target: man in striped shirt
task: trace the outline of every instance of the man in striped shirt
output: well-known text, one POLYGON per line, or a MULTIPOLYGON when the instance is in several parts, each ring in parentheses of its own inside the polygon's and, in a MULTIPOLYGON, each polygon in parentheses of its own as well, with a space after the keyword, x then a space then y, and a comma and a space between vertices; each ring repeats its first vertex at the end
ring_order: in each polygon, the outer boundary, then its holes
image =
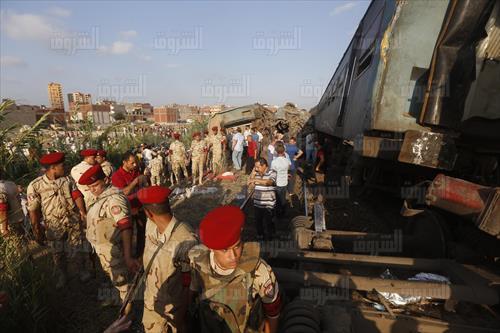
POLYGON ((260 158, 256 160, 254 169, 252 172, 248 181, 248 185, 255 187, 253 198, 254 202, 254 213, 256 226, 259 239, 269 240, 275 236, 275 228, 273 220, 273 213, 276 202, 276 195, 275 188, 277 175, 275 170, 271 170, 268 166, 268 161, 264 158, 260 158))

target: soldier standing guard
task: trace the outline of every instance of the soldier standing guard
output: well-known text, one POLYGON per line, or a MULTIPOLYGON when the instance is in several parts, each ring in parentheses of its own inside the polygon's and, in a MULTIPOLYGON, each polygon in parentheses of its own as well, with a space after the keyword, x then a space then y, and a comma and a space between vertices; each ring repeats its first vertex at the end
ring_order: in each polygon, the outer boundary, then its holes
POLYGON ((195 132, 193 135, 193 140, 191 144, 191 151, 192 169, 192 173, 193 185, 195 185, 198 177, 198 181, 199 185, 202 185, 203 181, 204 165, 206 150, 205 140, 200 140, 201 136, 200 132, 195 132))
POLYGON ((172 167, 173 172, 175 177, 175 180, 179 185, 180 181, 180 172, 182 168, 184 177, 187 178, 188 174, 186 166, 186 151, 183 143, 179 141, 180 135, 179 133, 173 133, 174 142, 170 143, 169 150, 169 155, 172 167))
POLYGON ((223 146, 225 139, 218 131, 218 126, 212 127, 213 134, 210 138, 209 141, 212 152, 212 163, 211 170, 216 174, 222 171, 223 165, 223 146))
MULTIPOLYGON (((117 188, 105 181, 106 177, 100 165, 96 164, 85 172, 80 178, 79 184, 88 187, 89 191, 95 196, 94 202, 88 207, 87 218, 87 230, 86 235, 88 240, 96 252, 104 271, 109 277, 114 287, 118 290, 119 294, 120 303, 123 302, 127 292, 127 270, 134 274, 140 267, 139 262, 132 257, 132 225, 130 207, 126 196, 117 188)), ((113 297, 110 301, 118 300, 113 297)))
POLYGON ((153 158, 150 162, 149 166, 151 175, 150 177, 151 185, 161 185, 161 181, 163 172, 163 164, 162 159, 159 154, 157 156, 153 158))
MULTIPOLYGON (((40 162, 46 169, 46 173, 32 181, 27 188, 27 202, 30 218, 37 241, 43 245, 45 237, 51 249, 57 277, 56 287, 61 288, 65 285, 67 277, 67 265, 68 253, 77 259, 78 263, 83 264, 83 253, 77 253, 78 249, 82 247, 81 221, 85 219, 86 211, 82 193, 77 188, 72 179, 65 175, 64 164, 65 153, 56 152, 42 156, 40 162), (42 229, 41 222, 43 216, 45 233, 42 229)), ((87 270, 81 270, 80 278, 83 282, 91 277, 87 270)))
POLYGON ((80 151, 81 158, 82 156, 82 161, 71 169, 71 176, 76 184, 78 188, 83 195, 86 207, 91 203, 93 199, 92 195, 86 187, 78 184, 78 182, 82 174, 86 171, 91 167, 96 164, 96 160, 97 150, 93 149, 87 149, 80 151))
POLYGON ((111 177, 115 170, 113 166, 107 159, 107 152, 104 150, 97 150, 96 158, 96 162, 100 164, 105 175, 109 178, 111 177))
POLYGON ((143 324, 146 332, 185 332, 184 325, 190 281, 190 269, 188 257, 188 250, 197 243, 196 236, 189 225, 176 220, 171 211, 168 198, 172 190, 158 185, 142 189, 138 193, 138 197, 144 207, 145 213, 150 221, 147 225, 146 236, 146 244, 143 261, 150 268, 145 273, 147 277, 145 282, 143 324))
POLYGON ((203 245, 194 246, 189 252, 189 256, 192 267, 192 279, 190 288, 193 293, 198 293, 200 301, 199 314, 201 332, 266 332, 276 332, 278 324, 278 319, 281 309, 281 297, 275 276, 270 266, 260 258, 260 248, 258 243, 252 242, 242 242, 240 236, 245 217, 242 211, 237 206, 222 206, 210 211, 201 222, 199 232, 203 245))

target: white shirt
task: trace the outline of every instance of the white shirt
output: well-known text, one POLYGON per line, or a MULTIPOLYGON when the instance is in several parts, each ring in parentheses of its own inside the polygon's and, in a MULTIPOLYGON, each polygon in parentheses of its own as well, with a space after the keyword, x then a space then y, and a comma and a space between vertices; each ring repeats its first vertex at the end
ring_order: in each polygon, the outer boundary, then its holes
POLYGON ((306 136, 306 149, 312 149, 310 150, 314 149, 314 145, 313 134, 312 135, 311 133, 306 136))
POLYGON ((153 156, 152 151, 149 149, 147 148, 143 150, 142 155, 144 160, 148 162, 152 160, 153 156))
POLYGON ((269 144, 267 150, 268 148, 268 152, 274 156, 275 152, 275 149, 273 144, 269 144))
POLYGON ((238 132, 232 136, 234 137, 232 138, 233 142, 236 141, 236 143, 233 150, 236 151, 243 151, 243 146, 244 138, 242 134, 238 132))
POLYGON ((290 159, 285 156, 279 156, 275 158, 274 158, 271 164, 271 169, 276 171, 277 175, 276 184, 276 186, 280 187, 287 186, 288 184, 288 171, 291 165, 291 163, 290 159))
POLYGON ((244 136, 244 141, 245 139, 244 143, 246 147, 248 145, 247 141, 247 137, 250 135, 251 137, 252 133, 251 130, 245 130, 243 134, 244 136))
POLYGON ((263 138, 263 136, 261 132, 259 131, 256 132, 256 133, 258 136, 258 142, 261 142, 263 138))

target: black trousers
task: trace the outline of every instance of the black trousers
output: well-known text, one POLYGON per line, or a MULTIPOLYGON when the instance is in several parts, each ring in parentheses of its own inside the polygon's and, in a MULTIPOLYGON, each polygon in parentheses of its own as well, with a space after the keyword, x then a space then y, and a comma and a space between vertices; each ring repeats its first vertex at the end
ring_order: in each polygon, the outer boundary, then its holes
POLYGON ((254 212, 255 220, 258 236, 264 237, 265 239, 269 239, 275 236, 275 228, 273 220, 273 208, 261 208, 254 205, 254 212))
POLYGON ((287 204, 286 198, 287 190, 287 186, 277 186, 276 189, 276 200, 277 198, 276 207, 276 213, 277 217, 281 217, 284 216, 286 208, 286 202, 287 204))
POLYGON ((246 174, 249 175, 252 171, 254 167, 255 163, 255 159, 252 157, 248 157, 246 162, 245 171, 246 169, 246 174))

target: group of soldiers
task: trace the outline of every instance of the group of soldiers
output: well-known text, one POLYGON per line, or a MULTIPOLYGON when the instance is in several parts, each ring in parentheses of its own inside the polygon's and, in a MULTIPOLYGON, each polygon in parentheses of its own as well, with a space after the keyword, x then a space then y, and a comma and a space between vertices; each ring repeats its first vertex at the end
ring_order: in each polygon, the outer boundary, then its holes
POLYGON ((170 168, 170 182, 172 185, 180 183, 183 178, 188 179, 188 172, 187 168, 191 161, 191 172, 193 185, 198 184, 202 186, 205 170, 211 171, 215 174, 220 173, 224 167, 224 153, 226 145, 225 136, 220 133, 217 126, 212 128, 212 134, 197 132, 193 133, 191 145, 188 150, 182 141, 180 141, 180 133, 174 132, 172 136, 173 140, 170 145, 164 156, 160 151, 155 152, 152 160, 147 162, 146 169, 150 176, 151 185, 164 185, 168 167, 170 168))
MULTIPOLYGON (((246 217, 239 207, 222 205, 207 213, 202 221, 189 221, 190 224, 177 220, 169 204, 170 188, 147 184, 137 170, 138 161, 133 153, 125 153, 122 165, 116 172, 106 158, 106 151, 87 149, 80 152, 82 161, 71 169, 70 175, 66 175, 64 165, 65 153, 54 152, 41 156, 40 163, 46 172, 31 182, 27 189, 27 207, 36 242, 50 247, 55 268, 56 288, 64 288, 69 274, 68 263, 74 264, 82 283, 92 278, 85 268, 90 252, 95 254, 114 292, 110 299, 115 305, 126 304, 122 315, 127 316, 131 310, 130 293, 133 281, 143 281, 145 285, 142 324, 146 332, 276 332, 282 303, 277 281, 271 268, 259 255, 259 243, 243 242, 240 237, 246 217), (187 309, 195 306, 196 311, 190 311, 198 321, 189 320, 187 309), (144 237, 143 249, 132 246, 140 241, 144 237), (199 235, 189 225, 199 223, 199 235), (141 212, 146 218, 140 220, 141 212), (141 237, 141 227, 145 232, 141 237)), ((0 181, 0 230, 3 237, 20 236, 20 206, 14 192, 18 190, 10 181, 0 181)), ((206 151, 211 148, 214 169, 222 158, 223 138, 214 127, 214 135, 202 141, 200 133, 195 133, 191 149, 193 169, 193 181, 198 177, 201 184, 206 151)), ((185 170, 185 149, 175 133, 169 154, 177 181, 179 169, 185 170)))

